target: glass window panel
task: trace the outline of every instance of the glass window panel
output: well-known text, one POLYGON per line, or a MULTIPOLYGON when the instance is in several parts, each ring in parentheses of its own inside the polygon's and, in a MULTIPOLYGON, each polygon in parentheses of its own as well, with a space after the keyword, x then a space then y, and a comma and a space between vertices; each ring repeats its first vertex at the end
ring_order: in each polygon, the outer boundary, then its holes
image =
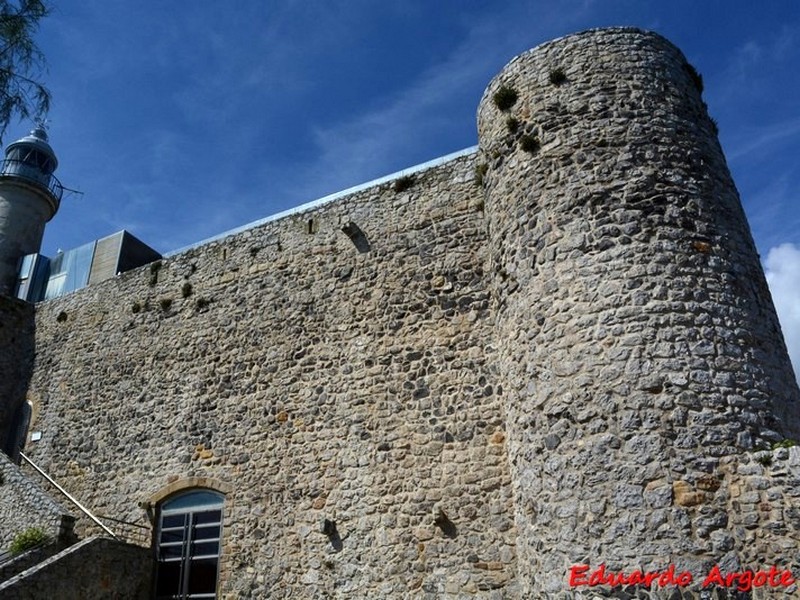
POLYGON ((220 536, 220 526, 217 524, 209 526, 201 526, 196 528, 192 537, 199 540, 212 539, 218 539, 220 536))
POLYGON ((172 498, 162 505, 158 540, 159 560, 158 589, 167 591, 157 593, 159 598, 174 594, 176 599, 215 599, 220 548, 223 495, 207 490, 196 490, 172 498), (169 577, 177 578, 177 581, 164 582, 169 577), (175 565, 181 565, 183 569, 175 570, 175 565), (178 592, 171 591, 175 585, 178 592))
POLYGON ((186 515, 184 514, 176 514, 172 515, 164 515, 162 521, 162 528, 166 529, 167 528, 182 527, 185 525, 186 515))
POLYGON ((64 260, 65 254, 62 252, 58 252, 56 256, 51 259, 50 265, 50 269, 51 275, 60 274, 64 272, 64 260))
POLYGON ((160 555, 161 559, 165 560, 176 559, 180 559, 183 555, 183 544, 178 544, 174 545, 160 545, 160 555))
POLYGON ((219 544, 216 540, 212 542, 198 542, 193 544, 192 555, 196 557, 199 556, 216 556, 218 553, 219 544))
POLYGON ((79 247, 56 255, 50 262, 50 275, 45 295, 46 299, 51 299, 86 286, 88 282, 95 250, 95 241, 79 247))
POLYGON ((37 254, 30 254, 22 258, 17 284, 16 297, 33 302, 36 302, 43 299, 43 294, 49 275, 49 260, 44 256, 37 254))
POLYGON ((51 275, 46 285, 45 299, 53 299, 63 294, 64 285, 66 280, 66 273, 60 273, 62 274, 51 275))
POLYGON ((160 541, 163 545, 163 543, 179 543, 183 541, 184 537, 184 532, 183 528, 178 530, 162 531, 160 541))
POLYGON ((30 254, 23 257, 19 272, 19 279, 25 279, 29 278, 32 274, 34 264, 37 254, 30 254))
POLYGON ((157 577, 157 596, 169 596, 180 592, 181 573, 182 569, 182 564, 179 560, 178 562, 167 562, 159 563, 157 577))
POLYGON ((95 242, 91 242, 65 253, 68 264, 66 269, 67 273, 67 279, 65 285, 64 292, 71 292, 86 286, 88 281, 95 248, 95 242))
POLYGON ((188 589, 188 594, 198 594, 209 593, 213 594, 216 590, 217 568, 217 558, 209 559, 195 560, 191 561, 189 574, 188 589))
POLYGON ((206 524, 219 524, 221 521, 221 510, 215 510, 214 511, 210 511, 195 513, 194 517, 195 523, 199 525, 206 524))
POLYGON ((209 491, 196 491, 181 495, 164 503, 163 510, 168 511, 191 508, 199 508, 208 505, 222 505, 223 499, 221 495, 217 493, 209 491))

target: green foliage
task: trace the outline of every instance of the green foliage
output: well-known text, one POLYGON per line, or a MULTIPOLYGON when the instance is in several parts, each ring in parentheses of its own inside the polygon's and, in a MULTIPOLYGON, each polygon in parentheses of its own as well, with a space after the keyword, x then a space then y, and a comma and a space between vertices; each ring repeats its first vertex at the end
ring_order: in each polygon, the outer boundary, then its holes
POLYGON ((691 79, 699 93, 703 94, 702 93, 704 89, 704 85, 702 76, 692 65, 687 62, 682 66, 691 79))
POLYGON ((415 183, 415 179, 413 175, 409 175, 398 178, 394 183, 393 187, 394 191, 399 193, 408 189, 415 183))
POLYGON ((525 135, 520 138, 520 147, 525 151, 530 153, 534 153, 540 149, 540 143, 538 137, 534 135, 525 135))
POLYGON ((199 297, 196 302, 196 306, 197 310, 202 310, 206 308, 207 308, 210 303, 210 300, 202 297, 199 297))
POLYGON ((504 85, 503 84, 493 96, 494 103, 499 109, 504 111, 512 107, 516 102, 518 98, 518 92, 512 88, 504 85))
POLYGON ((756 459, 761 465, 766 466, 770 466, 772 463, 772 455, 769 453, 765 453, 757 456, 756 459))
POLYGON ((32 548, 47 542, 50 538, 40 528, 29 528, 15 536, 8 550, 14 555, 20 554, 32 548))
POLYGON ((475 181, 478 185, 482 185, 484 181, 485 176, 488 170, 488 165, 485 163, 481 163, 476 165, 475 170, 475 181))
POLYGON ((772 445, 772 449, 786 448, 790 448, 798 445, 797 441, 790 439, 784 439, 783 441, 777 442, 772 445))
POLYGON ((161 308, 163 311, 167 311, 171 308, 172 304, 172 299, 170 298, 163 298, 159 300, 159 304, 161 308))
POLYGON ((185 283, 184 283, 182 287, 181 292, 183 298, 187 298, 192 295, 193 288, 191 283, 187 282, 185 283))
POLYGON ((557 68, 550 71, 549 76, 549 80, 552 84, 557 86, 563 84, 567 79, 565 72, 561 68, 557 68))
POLYGON ((158 260, 150 264, 150 275, 149 284, 151 287, 156 285, 158 281, 158 274, 162 266, 162 261, 158 260))
POLYGON ((516 133, 519 128, 520 123, 519 120, 512 116, 509 116, 506 120, 506 124, 507 128, 510 133, 516 133))
POLYGON ((15 115, 22 119, 41 120, 48 111, 50 103, 50 92, 38 81, 44 70, 44 57, 33 39, 39 25, 39 21, 49 13, 49 7, 44 0, 0 0, 0 42, 2 46, 0 50, 0 141, 5 133, 7 125, 15 115))

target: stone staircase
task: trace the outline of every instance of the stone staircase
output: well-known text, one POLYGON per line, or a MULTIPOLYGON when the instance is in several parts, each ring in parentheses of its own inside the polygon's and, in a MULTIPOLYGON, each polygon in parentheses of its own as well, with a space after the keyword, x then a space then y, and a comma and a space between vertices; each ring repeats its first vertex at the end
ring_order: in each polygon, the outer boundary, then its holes
POLYGON ((24 472, 0 451, 0 548, 9 547, 16 536, 34 529, 46 536, 46 541, 17 555, 0 551, 0 599, 50 600, 57 597, 61 600, 91 600, 105 598, 116 598, 122 600, 144 600, 150 597, 151 587, 152 559, 150 548, 150 527, 107 517, 101 519, 92 514, 24 455, 20 455, 34 471, 29 473, 24 472), (77 519, 52 497, 56 495, 67 499, 84 518, 80 530, 89 537, 79 541, 73 530, 77 519), (34 472, 42 476, 42 483, 34 472))
POLYGON ((109 538, 91 537, 68 547, 28 568, 0 584, 0 598, 7 600, 51 600, 56 597, 60 600, 98 600, 110 598, 121 600, 146 600, 150 597, 152 561, 149 549, 109 538))
POLYGON ((59 541, 41 544, 20 554, 15 555, 8 551, 0 554, 0 584, 12 578, 30 568, 44 561, 65 549, 69 545, 59 541))

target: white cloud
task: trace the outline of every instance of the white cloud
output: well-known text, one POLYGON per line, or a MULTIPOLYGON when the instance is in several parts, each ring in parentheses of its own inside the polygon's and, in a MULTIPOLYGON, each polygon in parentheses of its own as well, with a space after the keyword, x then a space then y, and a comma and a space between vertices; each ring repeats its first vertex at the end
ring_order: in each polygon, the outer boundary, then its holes
POLYGON ((767 279, 789 352, 794 368, 796 377, 800 382, 800 247, 786 243, 770 249, 765 262, 767 279))

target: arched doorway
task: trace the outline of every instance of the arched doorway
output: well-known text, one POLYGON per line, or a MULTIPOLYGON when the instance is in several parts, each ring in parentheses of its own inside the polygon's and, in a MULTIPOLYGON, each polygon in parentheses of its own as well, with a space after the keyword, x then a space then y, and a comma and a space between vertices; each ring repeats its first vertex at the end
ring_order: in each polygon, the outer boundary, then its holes
POLYGON ((156 600, 177 599, 183 600, 196 599, 216 599, 222 529, 223 494, 207 489, 194 489, 170 497, 159 505, 156 539, 156 600))

